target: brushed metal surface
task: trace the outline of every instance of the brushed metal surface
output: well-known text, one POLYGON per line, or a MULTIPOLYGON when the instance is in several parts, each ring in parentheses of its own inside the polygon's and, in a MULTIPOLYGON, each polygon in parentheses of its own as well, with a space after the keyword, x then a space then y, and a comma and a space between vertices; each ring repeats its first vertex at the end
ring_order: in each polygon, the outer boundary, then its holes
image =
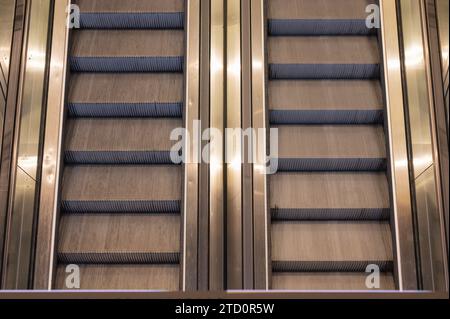
MULTIPOLYGON (((224 182, 225 174, 224 159, 223 140, 210 150, 210 190, 209 194, 210 202, 210 245, 209 249, 210 253, 209 260, 210 265, 209 284, 209 289, 215 291, 223 290, 225 286, 225 235, 224 230, 225 208, 225 197, 224 182)), ((210 127, 224 133, 224 120, 225 102, 224 98, 225 86, 225 46, 224 48, 225 33, 224 0, 211 1, 211 47, 210 70, 210 127)))
MULTIPOLYGON (((183 194, 182 217, 182 243, 181 282, 180 288, 184 291, 193 291, 197 290, 198 284, 198 257, 199 253, 198 248, 198 237, 199 211, 198 207, 199 197, 199 167, 198 163, 188 163, 183 164, 183 194)), ((186 12, 187 24, 186 35, 185 92, 184 91, 185 101, 184 126, 189 132, 193 132, 194 121, 199 118, 200 59, 199 39, 200 31, 200 14, 201 4, 199 0, 186 1, 186 12)), ((186 140, 185 149, 189 150, 191 154, 194 154, 195 147, 186 140)))
POLYGON ((54 267, 56 262, 54 255, 56 228, 58 213, 59 188, 61 164, 62 128, 64 120, 65 81, 67 68, 68 32, 66 10, 71 1, 66 0, 55 2, 53 22, 52 39, 58 39, 58 41, 52 41, 49 78, 46 123, 53 123, 46 126, 44 136, 42 176, 38 224, 34 285, 34 289, 47 290, 52 289, 54 274, 54 267))
MULTIPOLYGON (((253 166, 253 208, 254 212, 253 216, 254 232, 254 275, 255 289, 269 289, 271 272, 270 247, 270 222, 268 208, 268 186, 267 175, 264 174, 262 169, 266 164, 259 156, 253 166)), ((256 129, 264 129, 265 133, 268 126, 268 108, 266 102, 266 33, 265 0, 251 0, 252 68, 252 105, 253 127, 256 129)), ((258 149, 258 152, 265 151, 267 146, 267 136, 264 137, 263 149, 258 149)))
MULTIPOLYGON (((234 141, 229 141, 226 147, 227 164, 226 167, 226 203, 227 247, 227 287, 230 289, 242 289, 243 272, 242 253, 243 236, 242 231, 242 162, 241 139, 234 141)), ((241 115, 242 117, 241 102, 242 104, 241 70, 242 66, 241 45, 241 9, 239 0, 227 0, 226 21, 226 44, 227 48, 226 61, 227 74, 226 85, 226 127, 232 129, 240 129, 242 125, 241 115)))
POLYGON ((403 107, 398 107, 404 105, 400 64, 399 38, 396 0, 380 0, 382 50, 384 66, 384 80, 386 99, 388 140, 389 144, 391 186, 392 184, 393 233, 395 245, 395 258, 396 266, 395 275, 399 290, 417 290, 417 285, 412 218, 409 171, 408 166, 408 158, 406 142, 405 116, 403 107))

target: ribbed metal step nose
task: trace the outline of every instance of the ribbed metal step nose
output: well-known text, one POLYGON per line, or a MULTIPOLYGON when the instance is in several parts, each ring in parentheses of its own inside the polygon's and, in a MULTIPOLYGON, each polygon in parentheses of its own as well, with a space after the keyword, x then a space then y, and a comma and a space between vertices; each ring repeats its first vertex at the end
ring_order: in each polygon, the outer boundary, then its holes
POLYGON ((184 13, 181 12, 177 13, 147 13, 143 12, 139 13, 103 13, 100 12, 96 13, 82 13, 80 16, 80 26, 84 29, 182 29, 184 26, 184 13))

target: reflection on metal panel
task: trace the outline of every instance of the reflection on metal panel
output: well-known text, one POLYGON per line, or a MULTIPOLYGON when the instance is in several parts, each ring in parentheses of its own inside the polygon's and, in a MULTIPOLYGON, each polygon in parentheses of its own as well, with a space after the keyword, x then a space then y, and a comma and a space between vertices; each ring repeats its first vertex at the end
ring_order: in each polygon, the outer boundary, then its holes
MULTIPOLYGON (((197 273, 198 207, 199 192, 198 189, 198 173, 199 167, 198 163, 187 162, 184 166, 184 195, 183 218, 183 256, 182 279, 182 291, 192 291, 197 289, 197 273)), ((192 0, 186 2, 187 8, 187 27, 186 72, 185 127, 189 133, 194 131, 194 121, 199 118, 199 61, 200 57, 199 48, 200 18, 200 0, 192 0)), ((194 154, 196 147, 187 141, 185 148, 189 147, 189 153, 194 154)))
MULTIPOLYGON (((268 229, 270 222, 268 217, 267 186, 267 177, 263 172, 266 162, 258 155, 257 160, 253 167, 253 202, 254 216, 253 220, 254 226, 254 253, 255 257, 254 262, 254 273, 255 289, 262 290, 269 290, 270 274, 271 271, 269 253, 269 242, 268 237, 270 233, 268 229)), ((251 0, 251 7, 252 47, 252 107, 253 125, 254 129, 263 129, 267 130, 267 113, 265 99, 266 96, 265 87, 266 72, 265 67, 265 25, 264 0, 251 0)), ((257 153, 262 152, 258 148, 257 153)), ((262 145, 266 145, 265 141, 262 145)))
POLYGON ((403 104, 401 77, 398 23, 396 14, 397 8, 395 0, 380 0, 380 6, 382 21, 382 31, 383 53, 387 116, 387 126, 389 134, 390 156, 390 167, 392 191, 393 227, 395 246, 396 276, 399 290, 417 290, 416 273, 412 217, 408 163, 408 158, 406 142, 406 134, 404 122, 405 118, 403 104))
POLYGON ((415 181, 416 193, 416 202, 418 214, 418 226, 421 234, 419 243, 421 254, 421 265, 423 277, 423 289, 431 291, 445 291, 446 287, 445 280, 444 258, 442 252, 443 241, 435 230, 440 230, 441 223, 436 204, 436 192, 435 173, 434 166, 431 166, 420 175, 415 181), (421 236, 425 234, 430 234, 427 236, 421 236))
POLYGON ((41 129, 45 97, 47 42, 49 25, 50 0, 36 0, 31 3, 30 7, 29 24, 26 51, 24 56, 25 60, 20 101, 18 108, 20 130, 18 132, 15 161, 15 178, 11 193, 14 198, 13 206, 7 228, 9 235, 7 242, 7 262, 5 287, 11 289, 28 289, 31 275, 30 263, 33 259, 35 206, 38 189, 37 185, 41 129))
POLYGON ((440 196, 440 182, 436 168, 438 164, 438 157, 435 127, 433 123, 435 119, 430 73, 430 55, 428 51, 428 40, 425 25, 417 21, 424 21, 423 8, 423 2, 419 0, 400 0, 400 11, 402 19, 402 37, 404 52, 404 70, 406 106, 408 110, 408 115, 406 119, 409 125, 410 157, 414 179, 412 186, 415 194, 414 205, 417 222, 416 229, 416 240, 421 271, 420 276, 423 289, 441 291, 446 289, 446 283, 444 237, 444 225, 442 208, 440 196))
POLYGON ((14 16, 15 0, 0 0, 0 159, 1 157, 3 138, 3 133, 5 114, 4 115, 6 104, 7 88, 9 72, 9 65, 11 49, 13 29, 14 16))
MULTIPOLYGON (((227 244, 227 280, 229 289, 242 289, 242 183, 242 165, 241 140, 239 135, 238 138, 228 139, 226 147, 227 165, 227 188, 226 190, 228 239, 227 244)), ((241 129, 241 26, 240 21, 241 17, 240 0, 229 0, 227 3, 227 75, 226 98, 227 102, 226 113, 226 117, 227 129, 241 129)))
POLYGON ((59 1, 55 1, 53 22, 52 39, 56 39, 59 41, 52 41, 49 76, 47 109, 46 116, 46 123, 52 123, 52 125, 46 125, 44 135, 43 156, 41 186, 39 206, 38 228, 35 267, 34 289, 51 289, 52 285, 54 266, 54 254, 53 250, 55 239, 55 228, 57 209, 60 169, 62 129, 65 88, 66 65, 68 42, 68 34, 69 30, 66 26, 66 9, 71 1, 68 0, 63 0, 59 1))
POLYGON ((15 4, 15 0, 0 0, 0 83, 3 90, 7 90, 5 85, 7 81, 9 72, 9 65, 11 49, 11 45, 13 30, 14 14, 15 4))
MULTIPOLYGON (((210 153, 210 259, 210 290, 217 291, 224 289, 224 249, 225 245, 224 230, 224 163, 223 138, 219 140, 212 138, 210 153)), ((224 123, 223 119, 224 111, 224 65, 225 61, 224 40, 225 33, 224 26, 224 0, 216 0, 211 2, 211 51, 210 70, 211 74, 210 89, 210 127, 223 137, 224 129, 224 123)))

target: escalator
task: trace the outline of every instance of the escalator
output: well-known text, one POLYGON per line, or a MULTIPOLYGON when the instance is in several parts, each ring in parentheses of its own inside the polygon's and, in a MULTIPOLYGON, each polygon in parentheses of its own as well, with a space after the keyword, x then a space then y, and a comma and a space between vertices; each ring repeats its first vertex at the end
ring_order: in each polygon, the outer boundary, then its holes
POLYGON ((385 114, 381 81, 381 59, 379 39, 376 30, 366 28, 366 6, 372 4, 374 0, 268 0, 268 62, 269 66, 268 99, 271 128, 279 128, 279 172, 269 178, 269 200, 272 218, 271 233, 272 277, 271 288, 278 290, 364 290, 369 288, 366 283, 368 265, 377 265, 381 272, 379 288, 385 290, 395 289, 393 274, 393 248, 390 221, 391 210, 388 178, 387 145, 384 127, 385 114))
POLYGON ((61 208, 57 239, 57 271, 55 284, 57 289, 66 289, 66 265, 79 265, 81 289, 119 289, 178 290, 180 285, 181 235, 182 166, 172 164, 170 157, 170 133, 174 128, 183 127, 184 89, 183 65, 185 52, 184 0, 78 0, 74 3, 80 7, 80 28, 71 31, 69 49, 70 74, 67 79, 68 93, 66 106, 67 112, 64 135, 64 154, 65 162, 61 190, 61 208))

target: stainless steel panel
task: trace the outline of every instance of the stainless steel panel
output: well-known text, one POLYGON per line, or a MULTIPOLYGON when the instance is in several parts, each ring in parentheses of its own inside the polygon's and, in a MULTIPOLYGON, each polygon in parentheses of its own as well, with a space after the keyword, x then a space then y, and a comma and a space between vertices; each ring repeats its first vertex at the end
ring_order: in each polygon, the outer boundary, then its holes
MULTIPOLYGON (((224 179, 225 175, 223 142, 223 140, 215 140, 210 151, 210 249, 210 254, 209 258, 210 264, 210 290, 217 291, 225 289, 225 236, 224 232, 225 210, 225 200, 224 179)), ((224 41, 225 39, 224 0, 216 0, 211 2, 211 47, 210 74, 211 78, 210 83, 210 127, 219 131, 223 137, 224 131, 224 115, 225 107, 224 102, 225 82, 225 52, 224 41)))
POLYGON ((50 1, 40 0, 32 3, 27 7, 29 11, 28 20, 29 24, 24 55, 23 73, 20 79, 20 86, 16 120, 15 149, 17 153, 13 155, 13 169, 15 174, 12 178, 10 196, 14 198, 11 215, 6 226, 8 234, 6 249, 7 255, 6 260, 5 287, 11 289, 28 289, 32 277, 31 273, 34 250, 34 225, 36 210, 36 197, 38 193, 39 170, 38 168, 41 144, 42 112, 45 108, 45 99, 46 69, 50 7, 50 1))
POLYGON ((406 141, 405 114, 403 107, 404 103, 400 63, 400 52, 396 0, 380 0, 381 22, 381 33, 385 91, 386 95, 387 125, 390 159, 390 171, 392 190, 392 198, 393 220, 392 227, 394 236, 396 271, 395 275, 399 290, 413 290, 417 289, 415 257, 413 231, 409 173, 408 168, 408 158, 406 141))
MULTIPOLYGON (((199 164, 188 162, 184 164, 183 179, 182 232, 182 254, 181 289, 184 291, 197 291, 198 283, 198 225, 199 211, 198 207, 199 199, 199 164)), ((193 133, 194 121, 198 119, 200 115, 199 113, 200 59, 199 45, 200 25, 200 0, 185 1, 186 5, 186 16, 187 20, 186 29, 186 52, 185 75, 185 122, 184 126, 187 131, 193 133)), ((195 146, 186 142, 185 149, 189 150, 190 154, 195 154, 195 146)))
MULTIPOLYGON (((227 284, 228 289, 242 289, 243 272, 242 257, 242 213, 242 151, 241 138, 234 140, 229 140, 226 146, 227 166, 226 200, 227 216, 227 284)), ((242 125, 241 118, 242 114, 241 105, 241 59, 241 6, 239 0, 229 0, 227 3, 226 42, 227 48, 226 63, 227 69, 226 92, 226 125, 227 129, 240 129, 242 125)))
MULTIPOLYGON (((270 222, 268 205, 267 180, 265 173, 266 163, 262 157, 258 156, 256 161, 253 166, 253 205, 254 215, 253 219, 254 229, 254 273, 255 289, 264 290, 268 290, 271 276, 270 241, 270 222)), ((266 25, 264 0, 251 0, 252 52, 252 107, 253 125, 254 129, 263 129, 265 133, 263 137, 263 141, 262 145, 258 145, 257 152, 266 152, 268 119, 267 115, 268 109, 266 102, 266 61, 265 57, 266 51, 266 25)))
POLYGON ((66 9, 71 2, 68 0, 63 0, 59 1, 55 1, 53 23, 52 39, 58 39, 58 41, 53 41, 51 50, 48 95, 49 97, 47 105, 46 123, 53 123, 45 126, 44 138, 43 161, 39 212, 35 270, 35 277, 34 288, 44 290, 52 288, 54 276, 55 258, 54 253, 58 204, 59 179, 61 164, 62 129, 64 114, 65 82, 67 67, 68 29, 66 25, 66 9))

